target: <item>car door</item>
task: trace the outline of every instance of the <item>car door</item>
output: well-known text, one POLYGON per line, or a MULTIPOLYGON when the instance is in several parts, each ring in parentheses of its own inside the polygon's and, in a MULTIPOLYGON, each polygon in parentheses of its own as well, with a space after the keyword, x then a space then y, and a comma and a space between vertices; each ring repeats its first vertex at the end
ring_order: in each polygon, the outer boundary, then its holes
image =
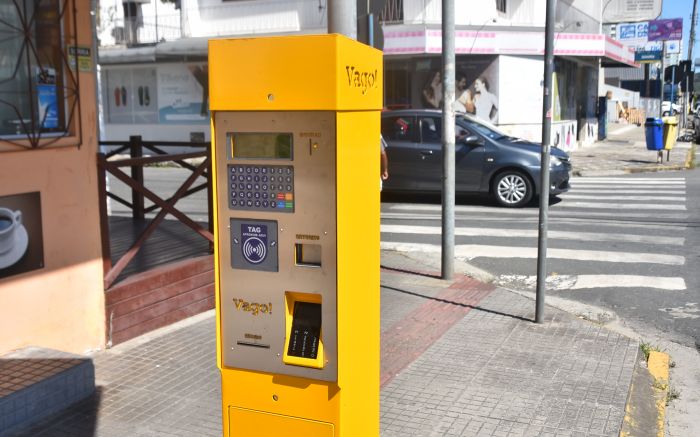
POLYGON ((481 187, 485 168, 486 150, 489 146, 488 141, 483 136, 464 125, 457 123, 455 130, 457 138, 455 142, 455 181, 456 185, 455 190, 458 192, 476 192, 481 190, 481 187))
POLYGON ((390 115, 382 117, 381 128, 382 135, 387 143, 387 150, 389 178, 384 183, 384 189, 399 191, 416 190, 415 177, 417 163, 416 154, 418 137, 415 115, 403 115, 390 115))
MULTIPOLYGON (((457 123, 455 127, 455 191, 460 192, 475 192, 480 190, 485 156, 484 152, 487 142, 482 136, 462 125, 457 123), (467 138, 477 139, 466 143, 467 138)), ((421 140, 418 145, 416 157, 421 161, 421 169, 415 175, 417 189, 423 191, 440 191, 442 187, 442 170, 443 158, 441 134, 441 117, 435 116, 418 116, 418 122, 421 140)))
POLYGON ((418 115, 418 126, 420 135, 420 139, 414 157, 417 164, 416 171, 413 176, 415 180, 417 190, 422 191, 441 191, 442 159, 442 146, 441 133, 442 135, 441 117, 430 115, 418 115))

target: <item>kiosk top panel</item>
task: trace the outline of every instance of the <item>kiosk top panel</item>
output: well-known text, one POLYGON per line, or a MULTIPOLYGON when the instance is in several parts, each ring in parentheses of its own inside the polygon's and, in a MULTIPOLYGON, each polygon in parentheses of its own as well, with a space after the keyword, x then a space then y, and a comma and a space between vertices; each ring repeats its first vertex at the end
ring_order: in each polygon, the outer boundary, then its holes
POLYGON ((329 110, 353 111, 362 110, 381 110, 383 76, 381 51, 341 35, 333 34, 323 35, 209 40, 209 63, 210 109, 214 111, 250 111, 329 110))

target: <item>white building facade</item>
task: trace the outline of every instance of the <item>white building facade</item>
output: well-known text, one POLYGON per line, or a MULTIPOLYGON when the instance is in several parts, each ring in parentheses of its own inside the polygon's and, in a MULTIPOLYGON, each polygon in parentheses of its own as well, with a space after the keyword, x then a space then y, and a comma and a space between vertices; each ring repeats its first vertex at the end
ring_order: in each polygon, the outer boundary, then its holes
MULTIPOLYGON (((327 0, 180 0, 180 9, 176 9, 174 0, 131 0, 132 7, 114 0, 101 0, 99 26, 103 121, 103 139, 122 140, 131 135, 141 135, 148 140, 183 141, 209 139, 207 100, 208 92, 206 55, 207 39, 225 37, 325 33, 327 29, 327 0)), ((456 47, 458 99, 457 108, 493 122, 514 135, 537 141, 541 139, 541 128, 545 2, 541 0, 455 0, 456 47)), ((598 135, 596 114, 600 65, 635 66, 633 51, 602 34, 603 0, 559 0, 556 13, 555 64, 552 141, 554 146, 570 149, 593 142, 598 135)), ((383 31, 385 62, 385 105, 388 109, 440 106, 441 0, 386 0, 380 19, 383 31)), ((281 73, 294 66, 280 66, 281 73)))

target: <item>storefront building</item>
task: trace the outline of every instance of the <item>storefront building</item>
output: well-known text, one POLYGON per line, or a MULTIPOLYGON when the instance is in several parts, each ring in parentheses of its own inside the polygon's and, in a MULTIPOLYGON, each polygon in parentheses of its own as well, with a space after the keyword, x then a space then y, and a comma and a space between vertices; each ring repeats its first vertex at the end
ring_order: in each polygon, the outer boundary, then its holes
POLYGON ((7 0, 0 2, 0 34, 4 35, 0 44, 0 354, 27 346, 37 346, 78 353, 103 347, 105 335, 104 296, 96 156, 97 150, 97 113, 95 89, 95 65, 90 0, 7 0))
MULTIPOLYGON (((159 42, 147 47, 105 47, 101 50, 104 139, 121 140, 130 135, 143 135, 145 139, 183 141, 208 139, 205 76, 200 73, 206 70, 206 40, 211 37, 317 33, 326 32, 326 13, 315 0, 221 3, 214 0, 187 0, 179 12, 181 21, 187 23, 172 41, 159 42)), ((541 139, 541 122, 545 2, 534 0, 504 0, 496 2, 465 0, 456 3, 457 109, 472 113, 499 126, 513 135, 536 141, 541 139)), ((633 51, 602 34, 601 20, 603 3, 599 0, 560 0, 556 7, 555 70, 552 137, 555 145, 568 150, 594 142, 598 131, 596 114, 600 66, 635 66, 633 51)), ((387 108, 432 107, 440 104, 441 0, 387 0, 381 15, 385 60, 385 104, 387 108)), ((145 24, 136 36, 167 35, 166 29, 148 30, 145 24)), ((143 5, 143 16, 154 11, 143 5)), ((160 17, 161 23, 174 20, 160 17)), ((279 66, 281 75, 287 66, 279 66)))
MULTIPOLYGON (((541 32, 519 32, 504 30, 490 31, 456 31, 456 111, 469 113, 494 124, 512 135, 534 141, 541 141, 543 56, 543 36, 541 32)), ((557 33, 555 37, 555 75, 553 83, 553 120, 552 145, 568 150, 594 142, 598 132, 596 115, 599 79, 599 61, 634 65, 632 53, 605 36, 596 34, 571 34, 557 33)), ((385 101, 387 108, 435 108, 441 106, 440 90, 441 48, 441 30, 418 29, 414 28, 388 30, 385 34, 385 101)))

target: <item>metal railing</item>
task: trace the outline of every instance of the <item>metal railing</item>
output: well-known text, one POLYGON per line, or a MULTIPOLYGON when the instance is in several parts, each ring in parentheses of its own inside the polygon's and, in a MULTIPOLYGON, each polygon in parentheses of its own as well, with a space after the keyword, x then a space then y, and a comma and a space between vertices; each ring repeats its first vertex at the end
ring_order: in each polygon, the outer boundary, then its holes
POLYGON ((105 289, 110 287, 133 259, 149 237, 168 214, 173 216, 196 233, 210 242, 210 250, 213 250, 213 221, 210 149, 210 143, 168 142, 143 141, 140 136, 131 136, 128 141, 108 141, 100 142, 100 146, 110 146, 116 148, 106 154, 98 153, 98 175, 104 278, 105 289), (109 198, 131 209, 133 220, 143 220, 148 213, 159 211, 122 257, 113 264, 111 257, 108 208, 107 203, 109 198), (171 162, 192 172, 171 197, 164 199, 147 188, 144 179, 143 166, 166 162, 171 162), (208 218, 208 229, 206 229, 175 207, 177 201, 202 190, 207 190, 208 218), (119 180, 131 188, 131 200, 125 199, 107 190, 107 175, 119 180), (190 147, 203 149, 198 152, 171 154, 163 150, 170 147, 190 147), (206 178, 206 182, 193 186, 198 177, 206 178), (152 202, 151 206, 145 207, 146 198, 152 202), (144 149, 154 155, 144 157, 144 149), (124 166, 130 169, 130 175, 123 171, 124 166), (194 159, 200 163, 196 164, 186 161, 194 159), (122 157, 125 153, 128 157, 122 157))

